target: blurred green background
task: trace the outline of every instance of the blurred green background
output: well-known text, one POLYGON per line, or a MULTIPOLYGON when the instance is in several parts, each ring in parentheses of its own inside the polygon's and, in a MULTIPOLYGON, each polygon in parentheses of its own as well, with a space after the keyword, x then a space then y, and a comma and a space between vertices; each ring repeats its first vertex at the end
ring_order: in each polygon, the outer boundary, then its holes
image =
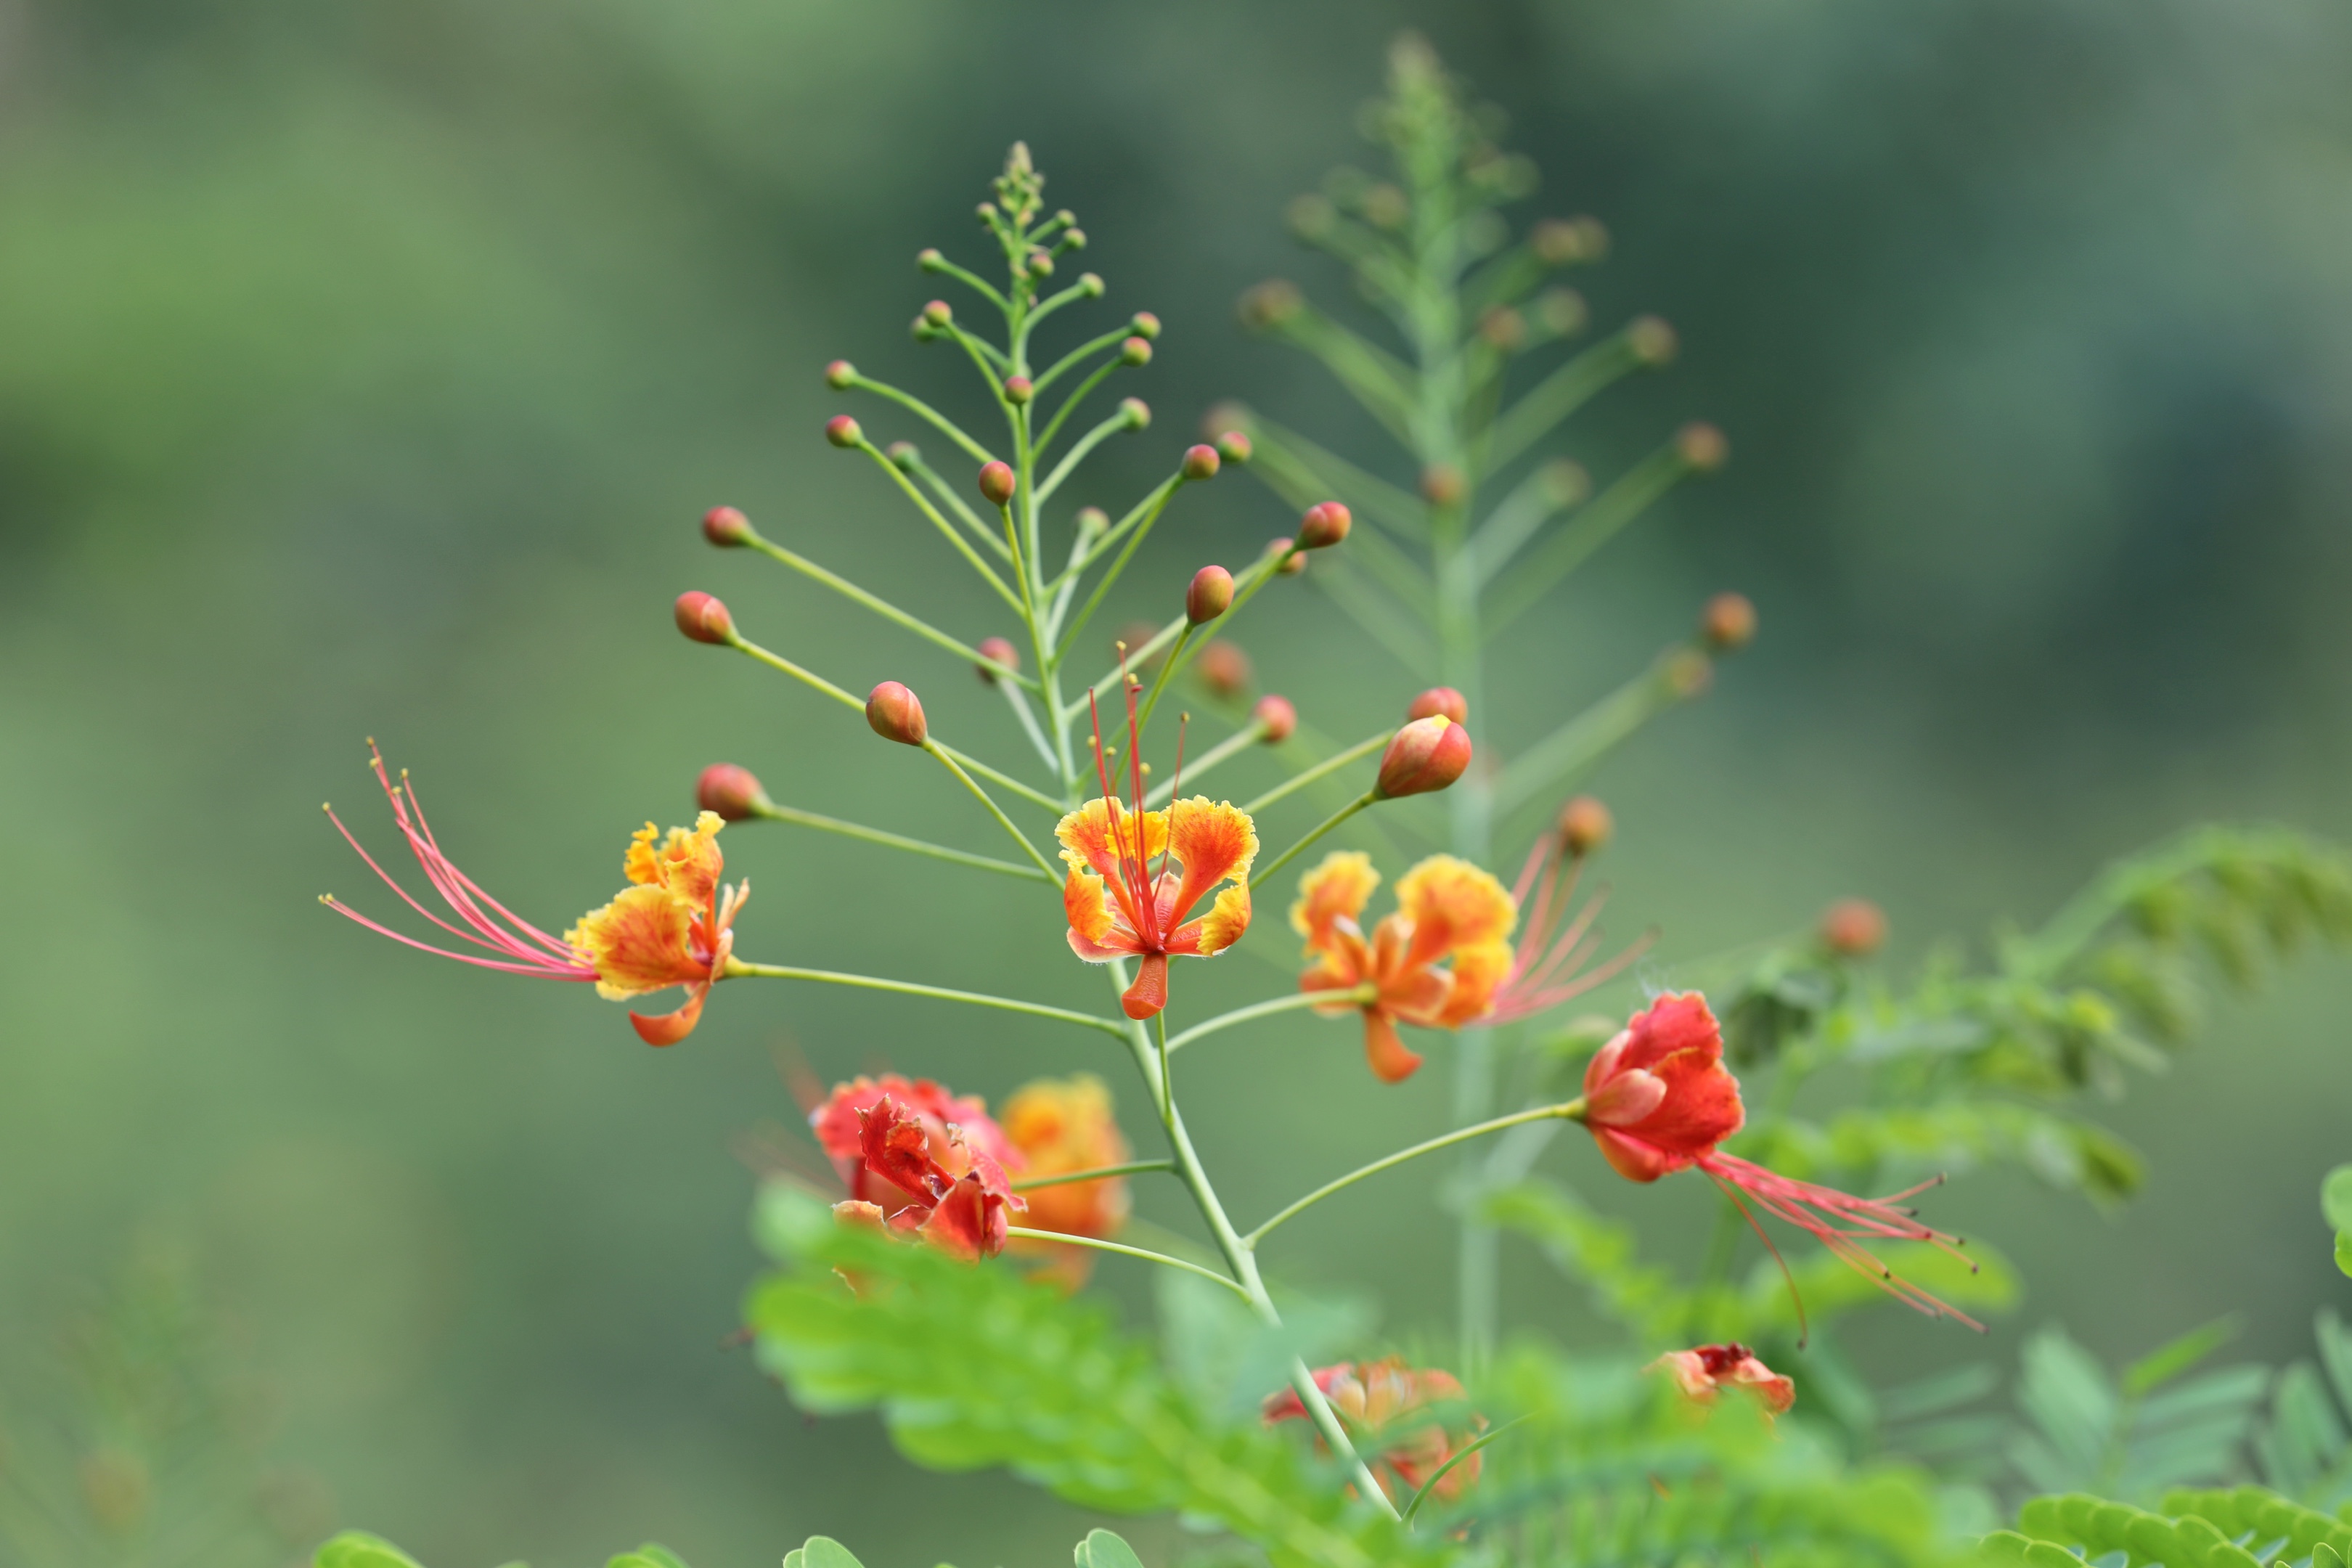
MULTIPOLYGON (((1234 295, 1275 271, 1336 299, 1345 283, 1284 239, 1281 204, 1361 150, 1350 126, 1396 27, 1422 26, 1546 171, 1530 213, 1594 212, 1618 243, 1582 286, 1603 325, 1654 310, 1682 331, 1679 364, 1616 394, 1561 447, 1605 476, 1695 415, 1728 432, 1731 467, 1677 495, 1513 634, 1480 740, 1506 751, 1632 671, 1723 586, 1759 604, 1760 644, 1606 767, 1618 930, 1663 929, 1652 984, 1690 958, 1804 924, 1834 894, 1881 899, 1904 965, 1938 937, 2042 916, 2105 858, 2199 817, 2273 817, 2350 837, 2352 529, 2352 16, 2318 0, 1239 5, 384 0, 0 0, 0 798, 18 844, 0 926, 8 1077, 0 1103, 0 1363, 31 1387, 65 1315, 147 1235, 190 1247, 237 1358, 270 1390, 268 1450, 431 1563, 581 1562, 650 1534, 699 1563, 756 1562, 823 1530, 877 1563, 1058 1561, 1071 1519, 1011 1481, 914 1473, 866 1420, 805 1423, 725 1340, 751 1270, 743 1135, 794 1115, 770 1054, 790 1041, 827 1078, 888 1062, 996 1098, 1037 1072, 1120 1068, 1094 1042, 930 1005, 771 984, 725 988, 689 1044, 656 1054, 584 990, 511 982, 393 948, 319 909, 322 890, 389 908, 316 809, 328 797, 385 847, 361 740, 413 769, 457 859, 513 907, 555 923, 607 898, 635 824, 685 820, 701 765, 740 761, 785 801, 995 852, 986 823, 933 771, 782 678, 677 637, 667 601, 688 586, 721 593, 749 633, 853 687, 906 679, 946 735, 1016 763, 1012 726, 967 671, 766 563, 707 551, 694 521, 714 502, 974 638, 1005 627, 868 466, 823 445, 827 358, 969 402, 961 365, 908 341, 923 244, 978 256, 968 212, 1014 137, 1027 138, 1111 287, 1101 318, 1149 307, 1168 327, 1140 392, 1160 413, 1072 499, 1119 503, 1165 470, 1209 402, 1230 394, 1359 452, 1377 450, 1310 363, 1234 329, 1234 295)), ((2348 969, 2323 957, 2215 1017, 2198 1050, 2110 1117, 2153 1161, 2147 1193, 2115 1218, 2006 1178, 1959 1183, 1934 1213, 2009 1251, 2030 1283, 1991 1352, 2053 1318, 2115 1358, 2234 1307, 2249 1356, 2300 1352, 2315 1303, 2339 1300, 2313 1187, 2347 1152, 2348 969)), ((747 826, 723 842, 755 886, 742 953, 1098 1005, 1050 900, 782 828, 747 826)), ((1444 1120, 1445 1060, 1399 1089, 1372 1083, 1347 1024, 1232 1034, 1185 1062, 1192 1121, 1243 1214, 1444 1120)), ((1293 1277, 1376 1287, 1400 1331, 1442 1322, 1450 1245, 1429 1184, 1392 1178, 1286 1232, 1293 1277)), ((1384 722, 1412 684, 1303 584, 1235 629, 1266 682, 1335 735, 1384 722)), ((1101 624, 1168 612, 1195 565, 1244 560, 1287 514, 1238 475, 1185 495, 1101 624)), ((1629 1191, 1565 1140, 1550 1167, 1695 1253, 1704 1194, 1629 1191)), ((1194 1001, 1265 994, 1291 954, 1269 898, 1264 935, 1189 984, 1194 1001)), ((1886 1312, 1865 1347, 1893 1370, 1980 1352, 1961 1331, 1886 1312)), ((1572 1327, 1571 1291, 1515 1256, 1510 1321, 1572 1327)), ((879 439, 914 433, 872 403, 855 409, 879 439)), ((1103 1288, 1139 1310, 1141 1281, 1113 1266, 1103 1288)))

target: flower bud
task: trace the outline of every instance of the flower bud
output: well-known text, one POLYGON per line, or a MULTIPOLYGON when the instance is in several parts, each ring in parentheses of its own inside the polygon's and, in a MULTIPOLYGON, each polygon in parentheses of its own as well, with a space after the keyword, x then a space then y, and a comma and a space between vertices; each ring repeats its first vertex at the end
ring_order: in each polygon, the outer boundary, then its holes
POLYGON ((1078 288, 1089 298, 1099 298, 1105 293, 1107 286, 1104 280, 1098 274, 1088 272, 1081 275, 1077 281, 1078 288))
POLYGON ((1465 481, 1460 470, 1450 464, 1432 464, 1422 472, 1420 487, 1423 495, 1433 506, 1448 507, 1456 504, 1462 500, 1465 490, 1465 481))
POLYGON ((1097 538, 1108 529, 1110 520, 1102 509, 1089 506, 1080 509, 1075 515, 1075 524, 1080 539, 1089 541, 1097 538))
POLYGON ((1530 246, 1540 261, 1553 267, 1598 260, 1608 248, 1608 233, 1599 220, 1586 216, 1566 219, 1544 219, 1534 226, 1529 237, 1530 246))
POLYGON ((1303 515, 1297 541, 1302 550, 1312 550, 1325 548, 1339 543, 1347 538, 1352 524, 1351 513, 1344 504, 1335 500, 1319 503, 1308 509, 1303 515))
POLYGON ((1591 854, 1606 844, 1613 834, 1613 816, 1603 803, 1590 795, 1571 798, 1562 806, 1557 820, 1557 827, 1568 854, 1576 857, 1591 854))
POLYGON ((848 389, 856 379, 856 373, 854 365, 846 360, 835 360, 828 364, 824 373, 824 380, 828 387, 836 390, 848 389))
POLYGON ((1684 648, 1671 655, 1665 664, 1664 676, 1669 690, 1675 696, 1685 699, 1696 698, 1706 691, 1712 681, 1712 663, 1706 655, 1695 649, 1684 648))
POLYGON ((1472 745, 1465 729, 1440 713, 1411 721, 1396 732, 1383 756, 1373 793, 1380 798, 1394 798, 1445 789, 1459 779, 1472 759, 1472 745))
POLYGON ((910 441, 902 440, 892 443, 885 454, 897 468, 910 472, 921 463, 919 448, 910 441))
POLYGON ((1206 480, 1215 477, 1221 466, 1221 460, 1214 447, 1207 445, 1197 445, 1186 449, 1181 467, 1182 476, 1189 480, 1206 480))
POLYGON ((1589 311, 1585 300, 1576 290, 1564 288, 1554 288, 1544 291, 1535 301, 1535 310, 1538 321, 1548 332, 1556 337, 1568 337, 1582 331, 1589 320, 1589 311))
POLYGON ((1206 409, 1200 426, 1200 433, 1204 438, 1215 439, 1222 432, 1244 430, 1251 421, 1252 416, 1246 405, 1235 400, 1222 400, 1206 409))
POLYGON ((1192 578, 1186 595, 1186 615, 1190 624, 1197 627, 1219 617, 1230 607, 1234 594, 1234 582, 1229 573, 1220 565, 1212 564, 1200 569, 1192 578))
POLYGON ((726 645, 733 634, 731 617, 721 601, 705 593, 691 591, 678 596, 674 606, 674 616, 679 630, 690 639, 716 645, 726 645))
POLYGON ((696 793, 698 807, 716 814, 727 822, 740 822, 765 812, 772 805, 757 778, 748 770, 731 763, 717 763, 706 768, 698 777, 696 793))
POLYGON ((874 688, 865 707, 869 727, 881 737, 905 744, 920 746, 927 739, 927 724, 923 710, 915 694, 902 683, 887 680, 874 688))
POLYGON ((856 419, 843 414, 829 420, 825 426, 825 438, 837 447, 849 448, 859 446, 863 438, 861 426, 856 419))
POLYGON ((1591 485, 1589 474, 1581 466, 1570 459, 1561 458, 1546 462, 1536 474, 1546 500, 1555 507, 1563 509, 1579 504, 1589 495, 1591 485))
POLYGON ((1757 629, 1758 618, 1753 604, 1743 595, 1733 592, 1716 595, 1706 603, 1701 620, 1701 633, 1706 643, 1716 651, 1726 652, 1741 648, 1752 640, 1757 629))
POLYGON ((1228 699, 1238 696, 1248 688, 1251 680, 1251 667, 1245 653, 1232 642, 1221 638, 1210 641, 1202 647, 1194 662, 1194 668, 1203 685, 1214 695, 1228 699))
POLYGON ((935 247, 927 247, 919 252, 918 260, 919 268, 927 272, 942 270, 947 263, 941 251, 935 247))
POLYGON ((1061 239, 1059 248, 1082 249, 1087 247, 1087 237, 1083 230, 1072 227, 1066 229, 1061 239))
POLYGON ((943 328, 952 321, 952 307, 943 300, 934 300, 926 303, 920 312, 921 321, 935 328, 943 328))
MULTIPOLYGON (((1018 650, 1011 641, 1002 637, 989 637, 978 645, 977 651, 1003 668, 1017 671, 1022 665, 1018 650)), ((982 682, 993 686, 1000 679, 1000 670, 986 664, 975 665, 976 672, 982 682)))
POLYGON ((1264 742, 1269 744, 1278 743, 1289 738, 1295 731, 1297 725, 1297 714, 1294 705, 1287 700, 1278 695, 1270 694, 1259 700, 1252 710, 1253 720, 1262 727, 1264 742))
POLYGON ((1149 363, 1152 356, 1152 346, 1150 341, 1139 336, 1130 336, 1123 342, 1120 347, 1119 360, 1122 364, 1132 367, 1139 367, 1149 363))
POLYGON ((1150 341, 1156 340, 1161 330, 1161 323, 1157 315, 1148 311, 1139 311, 1131 319, 1129 325, 1132 335, 1150 341))
POLYGON ((1026 405, 1034 396, 1034 385, 1029 378, 1016 375, 1006 379, 1003 384, 1003 392, 1007 401, 1016 405, 1026 405))
POLYGON ((1007 464, 999 460, 989 462, 980 469, 977 481, 980 491, 991 504, 1000 507, 1007 505, 1013 497, 1015 482, 1013 472, 1007 464))
POLYGON ((1041 249, 1030 251, 1025 262, 1025 269, 1033 279, 1042 279, 1050 276, 1055 268, 1051 255, 1041 249))
POLYGON ((1438 715, 1444 716, 1456 726, 1466 722, 1467 700, 1459 690, 1449 687, 1438 687, 1423 691, 1412 700, 1408 708, 1408 720, 1417 721, 1438 715))
POLYGON ((1213 444, 1222 460, 1227 463, 1246 464, 1254 454, 1254 447, 1249 437, 1241 431, 1229 429, 1217 436, 1213 444))
POLYGON ((1149 405, 1139 398, 1130 397, 1120 400, 1119 408, 1129 429, 1139 430, 1149 426, 1151 416, 1149 405))
POLYGON ((1674 359, 1677 346, 1676 335, 1671 326, 1656 316, 1643 316, 1631 322, 1625 330, 1625 337, 1629 347, 1641 363, 1653 366, 1662 366, 1674 359))
POLYGON ((1684 426, 1677 433, 1675 445, 1681 459, 1694 470, 1704 473, 1717 470, 1728 458, 1727 442, 1717 428, 1702 421, 1684 426))
POLYGON ((747 542, 752 531, 747 518, 740 510, 721 505, 708 511, 702 521, 702 530, 708 542, 716 547, 740 547, 747 542))
POLYGON ((1295 285, 1284 279, 1271 279, 1255 286, 1243 293, 1236 311, 1244 326, 1254 331, 1264 331, 1278 326, 1303 307, 1303 296, 1295 285))
POLYGON ((1832 953, 1848 958, 1866 957, 1882 947, 1887 933, 1887 921, 1880 908, 1867 900, 1850 898, 1835 901, 1824 911, 1820 925, 1821 939, 1832 953))
POLYGON ((1409 215, 1409 202, 1403 191, 1392 184, 1382 182, 1373 185, 1364 192, 1361 207, 1364 217, 1377 227, 1393 230, 1402 226, 1409 215))
POLYGON ((1287 536, 1276 538, 1269 543, 1267 553, 1280 559, 1276 570, 1280 574, 1297 575, 1306 569, 1307 558, 1303 552, 1294 552, 1294 540, 1287 536))
POLYGON ((1516 352, 1526 344, 1528 334, 1526 319, 1518 310, 1506 307, 1494 307, 1483 314, 1478 324, 1479 335, 1493 348, 1505 353, 1516 352))

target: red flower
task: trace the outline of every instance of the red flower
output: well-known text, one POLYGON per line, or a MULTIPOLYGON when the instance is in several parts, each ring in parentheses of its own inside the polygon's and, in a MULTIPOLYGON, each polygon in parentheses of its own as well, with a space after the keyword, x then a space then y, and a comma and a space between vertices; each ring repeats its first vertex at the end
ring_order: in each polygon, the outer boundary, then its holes
POLYGON ((1795 1395, 1791 1378, 1773 1373, 1743 1344, 1711 1344, 1660 1355, 1644 1371, 1664 1372, 1673 1377, 1682 1393, 1701 1405, 1713 1405, 1724 1387, 1744 1388, 1753 1393, 1771 1416, 1785 1414, 1792 1407, 1795 1395))
MULTIPOLYGON (((1458 1380, 1444 1370, 1410 1368, 1401 1356, 1372 1363, 1336 1364, 1315 1370, 1312 1376, 1351 1436, 1372 1454, 1368 1462, 1393 1502, 1411 1498, 1485 1426, 1484 1419, 1472 1415, 1466 1426, 1454 1431, 1430 1416, 1433 1406, 1460 1404, 1465 1393, 1458 1380)), ((1452 1502, 1476 1483, 1484 1457, 1475 1452, 1444 1474, 1434 1492, 1442 1501, 1452 1502)), ((1295 1389, 1286 1389, 1265 1399, 1261 1414, 1267 1424, 1307 1417, 1304 1403, 1295 1389)))
POLYGON ((870 1200, 854 1198, 836 1206, 835 1214, 847 1222, 885 1224, 889 1230, 914 1234, 967 1261, 1001 1253, 1007 1240, 1008 1212, 1025 1209, 1024 1201, 1013 1193, 1001 1162, 950 1133, 951 1164, 933 1157, 928 1118, 884 1092, 869 1109, 856 1110, 858 1125, 857 1153, 863 1172, 897 1189, 906 1199, 893 1212, 870 1200))
POLYGON ((1840 1259, 1906 1304, 1931 1316, 1948 1316, 1981 1331, 1981 1325, 1897 1276, 1868 1250, 1865 1242, 1893 1240, 1924 1242, 1962 1258, 1958 1238, 1920 1224, 1911 1210, 1894 1206, 1940 1178, 1882 1199, 1867 1199, 1783 1176, 1718 1149, 1745 1121, 1737 1079, 1722 1064, 1721 1029, 1701 994, 1685 992, 1661 996, 1594 1055, 1585 1076, 1582 1118, 1613 1168, 1631 1180, 1646 1184, 1685 1168, 1697 1167, 1747 1214, 1747 1201, 1811 1235, 1840 1259))
POLYGON ((839 1085, 808 1114, 811 1128, 853 1200, 875 1203, 888 1215, 915 1201, 906 1190, 866 1166, 862 1145, 864 1118, 887 1098, 895 1102, 899 1117, 921 1122, 930 1159, 959 1177, 971 1169, 973 1154, 984 1154, 1010 1171, 1023 1170, 1023 1160, 979 1097, 959 1097, 931 1079, 910 1080, 894 1072, 877 1079, 862 1076, 839 1085))

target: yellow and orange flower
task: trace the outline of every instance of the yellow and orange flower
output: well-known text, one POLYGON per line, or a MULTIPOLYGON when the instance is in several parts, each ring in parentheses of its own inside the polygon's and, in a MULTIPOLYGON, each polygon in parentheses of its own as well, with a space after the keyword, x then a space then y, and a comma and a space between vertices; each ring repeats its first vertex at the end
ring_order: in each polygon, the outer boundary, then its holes
MULTIPOLYGON (((1131 1204, 1125 1176, 1034 1186, 1039 1180, 1126 1163, 1131 1151, 1115 1121, 1109 1089, 1093 1075, 1077 1075, 1066 1079, 1040 1079, 1021 1088, 1004 1103, 1003 1132, 1017 1154, 1007 1165, 1018 1171, 1029 1207, 1025 1223, 1029 1227, 1099 1239, 1115 1237, 1126 1219, 1131 1204)), ((1015 1250, 1052 1258, 1052 1270, 1074 1286, 1084 1281, 1095 1255, 1088 1249, 1040 1242, 1016 1243, 1015 1250)))
POLYGON ((1081 959, 1100 963, 1132 955, 1142 960, 1136 979, 1122 997, 1123 1009, 1132 1019, 1149 1019, 1166 1006, 1171 956, 1211 956, 1234 944, 1246 931, 1252 913, 1247 875, 1258 846, 1251 816, 1230 804, 1196 796, 1171 802, 1165 810, 1137 810, 1107 794, 1063 817, 1056 830, 1069 870, 1064 890, 1069 944, 1081 959), (1227 882, 1205 915, 1188 921, 1186 917, 1212 890, 1227 882))
MULTIPOLYGON (((1377 1362, 1337 1364, 1314 1370, 1312 1376, 1349 1436, 1367 1455, 1377 1479, 1394 1502, 1412 1497, 1486 1427, 1482 1416, 1464 1417, 1458 1408, 1465 1394, 1457 1378, 1444 1370, 1411 1368, 1402 1356, 1391 1356, 1377 1362), (1451 1415, 1458 1424, 1451 1426, 1438 1417, 1451 1415)), ((1484 1456, 1475 1451, 1445 1471, 1433 1490, 1440 1500, 1452 1503, 1476 1483, 1484 1456)), ((1268 1425, 1308 1416, 1297 1391, 1286 1388, 1263 1401, 1262 1416, 1268 1425)))
POLYGON ((1301 990, 1370 993, 1315 1009, 1333 1017, 1357 1006, 1364 1017, 1367 1060, 1382 1081, 1399 1082, 1416 1070, 1423 1058, 1402 1043, 1396 1024, 1455 1029, 1488 1015, 1515 960, 1508 938, 1517 917, 1515 900, 1489 872, 1450 855, 1431 856, 1410 869, 1397 883, 1397 910, 1381 920, 1368 937, 1359 922, 1381 878, 1361 852, 1334 852, 1304 878, 1290 919, 1317 963, 1302 975, 1301 990))
POLYGON ((602 909, 591 911, 560 939, 522 920, 480 889, 439 849, 406 773, 395 786, 371 742, 372 767, 385 793, 396 824, 429 884, 460 924, 436 915, 383 869, 330 809, 330 818, 372 869, 418 914, 483 953, 451 952, 393 931, 329 897, 327 906, 386 936, 419 949, 480 967, 560 980, 593 983, 606 999, 623 1000, 677 985, 687 987, 687 1000, 672 1013, 653 1017, 629 1014, 639 1037, 655 1047, 673 1044, 692 1033, 711 984, 722 975, 731 949, 731 923, 750 894, 748 879, 731 888, 723 884, 724 858, 715 841, 724 824, 715 812, 702 811, 694 828, 670 828, 666 839, 651 822, 635 835, 625 859, 625 873, 632 885, 602 909))

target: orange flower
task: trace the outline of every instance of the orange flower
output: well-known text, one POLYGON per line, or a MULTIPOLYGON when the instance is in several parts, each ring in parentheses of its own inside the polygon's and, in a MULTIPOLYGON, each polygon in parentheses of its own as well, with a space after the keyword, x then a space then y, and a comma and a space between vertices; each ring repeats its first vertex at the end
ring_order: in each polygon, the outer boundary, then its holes
MULTIPOLYGON (((1130 1150, 1113 1116, 1110 1093, 1101 1080, 1088 1074, 1064 1079, 1041 1079, 1018 1089, 1004 1105, 1003 1134, 1017 1153, 1007 1164, 1030 1180, 1122 1164, 1130 1158, 1130 1150)), ((1106 1239, 1118 1233, 1130 1206, 1126 1178, 1113 1177, 1031 1188, 1026 1193, 1031 1227, 1106 1239)), ((1087 1257, 1080 1249, 1056 1247, 1076 1257, 1087 1257)))
POLYGON ((1382 1081, 1398 1082, 1415 1072, 1423 1058, 1404 1046, 1394 1026, 1399 1023, 1455 1029, 1491 1013, 1498 987, 1514 968, 1514 953, 1507 939, 1517 917, 1514 900, 1488 872, 1449 855, 1430 856, 1408 871, 1396 886, 1398 910, 1381 920, 1368 939, 1359 919, 1380 879, 1362 852, 1334 852, 1305 878, 1290 920, 1318 963, 1301 977, 1302 991, 1372 991, 1372 997, 1316 1008, 1335 1017, 1353 1005, 1364 1015, 1367 1058, 1382 1081))
POLYGON ((692 1032, 710 985, 722 974, 731 946, 731 922, 750 894, 748 880, 730 888, 721 885, 724 859, 714 840, 725 824, 711 811, 701 812, 695 829, 672 828, 663 843, 650 822, 635 836, 624 864, 632 887, 558 938, 522 920, 480 889, 439 849, 407 774, 395 786, 371 741, 372 767, 386 795, 396 824, 425 877, 459 924, 435 914, 384 871, 329 808, 329 817, 366 864, 413 910, 447 933, 494 956, 448 951, 394 931, 327 896, 321 902, 372 930, 423 951, 480 967, 541 977, 595 984, 600 994, 617 1001, 680 984, 688 988, 685 1003, 671 1014, 652 1017, 630 1014, 636 1033, 651 1046, 672 1045, 692 1032))
POLYGON ((1747 1346, 1736 1343, 1712 1344, 1663 1354, 1643 1370, 1668 1373, 1684 1394, 1701 1405, 1713 1406, 1724 1387, 1744 1388, 1754 1394, 1769 1415, 1785 1415, 1794 1404, 1794 1384, 1789 1376, 1773 1373, 1747 1346))
POLYGON ((1004 1249, 1011 1213, 1026 1209, 997 1159, 950 1131, 947 1162, 934 1157, 930 1120, 885 1092, 868 1108, 856 1110, 858 1157, 862 1171, 898 1189, 904 1198, 894 1210, 860 1197, 835 1205, 835 1215, 842 1222, 883 1226, 887 1231, 912 1234, 967 1261, 994 1255, 1004 1249))
MULTIPOLYGON (((1312 1375, 1351 1437, 1371 1453, 1374 1474, 1395 1502, 1412 1496, 1486 1426, 1482 1417, 1471 1416, 1466 1426, 1451 1431, 1442 1421, 1428 1418, 1433 1407, 1461 1403, 1465 1392, 1457 1379, 1443 1370, 1410 1368, 1401 1356, 1372 1363, 1338 1364, 1317 1369, 1312 1375)), ((1434 1488, 1437 1499, 1451 1503, 1476 1483, 1484 1456, 1474 1453, 1446 1472, 1434 1488)), ((1267 1424, 1307 1417, 1304 1403, 1295 1389, 1286 1389, 1264 1401, 1261 1414, 1267 1424)))
POLYGON ((972 1169, 975 1155, 984 1154, 1012 1172, 1023 1169, 1022 1159, 979 1097, 959 1097, 929 1079, 911 1081, 893 1072, 877 1079, 863 1076, 835 1086, 829 1096, 809 1113, 810 1126, 854 1201, 877 1205, 885 1218, 908 1205, 912 1196, 864 1163, 863 1118, 887 1098, 896 1103, 899 1119, 919 1121, 926 1137, 929 1159, 958 1178, 972 1169))

